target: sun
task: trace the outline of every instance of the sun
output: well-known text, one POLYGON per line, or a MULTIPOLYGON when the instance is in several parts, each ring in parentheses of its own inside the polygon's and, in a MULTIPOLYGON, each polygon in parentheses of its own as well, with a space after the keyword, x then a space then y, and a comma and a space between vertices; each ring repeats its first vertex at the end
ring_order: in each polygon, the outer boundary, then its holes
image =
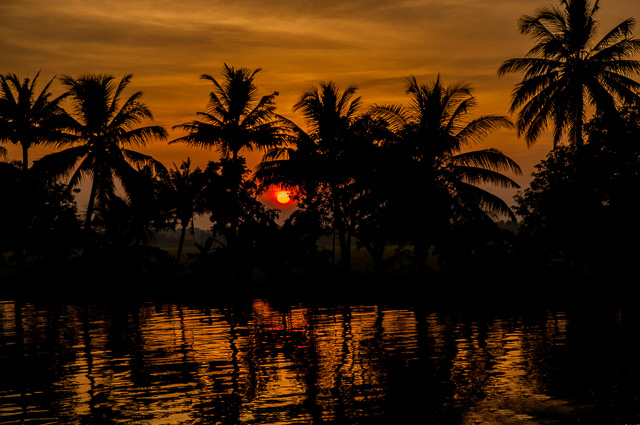
POLYGON ((276 201, 282 205, 290 203, 291 199, 289 193, 286 191, 280 191, 276 193, 276 201))

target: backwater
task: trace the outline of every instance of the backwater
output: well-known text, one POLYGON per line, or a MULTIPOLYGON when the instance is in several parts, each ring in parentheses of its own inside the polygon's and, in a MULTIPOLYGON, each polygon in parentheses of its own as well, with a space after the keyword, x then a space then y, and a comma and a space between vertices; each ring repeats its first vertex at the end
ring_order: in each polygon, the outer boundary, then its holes
POLYGON ((234 304, 212 303, 126 302, 113 303, 0 301, 0 424, 488 424, 640 423, 640 312, 630 308, 512 309, 441 309, 409 304, 286 304, 259 299, 234 304))

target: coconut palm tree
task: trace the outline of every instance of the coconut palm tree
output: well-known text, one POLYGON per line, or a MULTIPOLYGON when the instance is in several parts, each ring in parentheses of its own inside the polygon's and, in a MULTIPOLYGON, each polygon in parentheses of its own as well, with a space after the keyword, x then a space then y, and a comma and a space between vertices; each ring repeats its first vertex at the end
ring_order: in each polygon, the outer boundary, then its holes
POLYGON ((276 113, 275 99, 277 92, 258 98, 254 77, 261 69, 250 70, 244 67, 236 69, 225 64, 222 71, 223 81, 219 81, 209 74, 203 74, 201 78, 212 82, 215 88, 210 94, 206 111, 196 113, 201 119, 175 126, 174 128, 186 131, 186 135, 173 140, 169 143, 185 143, 190 146, 201 148, 214 148, 226 158, 230 156, 235 160, 240 150, 266 149, 280 144, 284 136, 280 118, 276 113))
POLYGON ((271 151, 265 157, 256 174, 264 182, 286 184, 298 187, 305 195, 305 200, 313 205, 312 208, 318 208, 330 211, 334 231, 337 235, 340 244, 342 264, 345 269, 350 269, 351 257, 348 204, 353 197, 349 194, 348 185, 350 181, 351 165, 348 160, 353 135, 352 128, 359 118, 358 114, 361 103, 360 97, 356 97, 357 87, 352 85, 342 91, 333 81, 319 83, 304 92, 294 106, 294 112, 300 112, 307 122, 307 132, 290 122, 289 132, 292 136, 288 145, 271 151))
POLYGON ((334 81, 320 83, 304 92, 294 107, 295 112, 301 112, 306 121, 309 133, 316 146, 316 153, 306 161, 317 174, 324 175, 319 181, 325 185, 328 204, 327 209, 331 211, 334 233, 337 234, 340 247, 342 266, 349 271, 351 267, 351 241, 349 204, 353 197, 349 189, 349 183, 351 179, 348 157, 353 125, 358 120, 361 103, 361 98, 356 95, 358 87, 351 85, 342 91, 334 81))
POLYGON ((320 82, 319 86, 308 89, 294 106, 294 112, 300 111, 305 119, 311 135, 316 139, 319 149, 322 153, 331 157, 336 157, 342 150, 344 141, 349 133, 349 127, 356 120, 361 104, 361 97, 356 97, 357 87, 352 85, 341 91, 333 81, 320 82))
POLYGON ((492 148, 476 150, 468 150, 480 142, 491 132, 500 128, 513 126, 505 116, 487 115, 467 120, 467 114, 478 104, 469 85, 461 83, 444 86, 439 76, 436 80, 427 84, 420 84, 414 76, 407 80, 407 93, 411 98, 411 103, 406 107, 401 105, 373 106, 371 115, 387 120, 398 136, 396 144, 396 160, 390 159, 390 164, 406 182, 397 186, 397 201, 415 203, 416 198, 424 200, 426 207, 417 209, 405 204, 402 208, 413 233, 415 254, 424 259, 429 246, 426 241, 434 229, 447 227, 450 220, 487 214, 502 214, 513 218, 513 212, 502 199, 477 185, 482 184, 496 185, 505 188, 519 188, 518 183, 501 173, 505 171, 521 174, 519 166, 500 151, 492 148))
POLYGON ((98 74, 86 74, 76 78, 64 75, 61 82, 67 87, 74 109, 71 129, 76 138, 58 143, 67 149, 43 157, 38 162, 38 166, 48 170, 55 175, 67 175, 73 171, 68 185, 75 187, 86 177, 90 177, 92 181, 84 227, 89 228, 96 202, 104 202, 114 196, 117 178, 122 184, 124 190, 128 193, 128 186, 135 178, 137 171, 135 167, 152 166, 158 170, 164 170, 163 165, 149 156, 130 149, 130 147, 143 147, 153 139, 166 139, 167 131, 161 126, 139 126, 144 119, 153 119, 151 111, 141 100, 142 92, 137 91, 123 101, 122 95, 132 78, 131 74, 125 75, 118 83, 112 75, 98 74))
POLYGON ((169 171, 167 183, 172 199, 172 204, 176 221, 180 223, 181 229, 178 251, 176 255, 175 264, 179 265, 187 229, 189 225, 193 225, 193 220, 195 216, 203 212, 201 198, 204 188, 205 183, 202 172, 199 168, 193 169, 191 166, 191 160, 189 158, 179 166, 174 164, 174 168, 169 171))
POLYGON ((511 113, 519 109, 516 126, 519 135, 523 135, 528 145, 534 144, 542 132, 551 124, 553 128, 554 149, 566 133, 569 143, 576 146, 583 145, 583 128, 590 106, 598 113, 609 114, 615 113, 619 102, 631 102, 639 97, 640 84, 630 77, 640 72, 640 62, 632 58, 640 49, 640 40, 633 38, 632 32, 635 21, 632 17, 625 20, 612 29, 599 41, 595 41, 598 23, 595 17, 599 9, 599 0, 560 0, 559 6, 544 6, 533 14, 520 17, 518 24, 521 33, 532 36, 536 43, 524 57, 506 60, 497 71, 499 76, 514 72, 524 72, 524 79, 517 84, 512 94, 511 113))
MULTIPOLYGON (((65 113, 59 105, 68 94, 64 94, 53 99, 49 89, 55 77, 50 80, 38 94, 35 89, 39 73, 33 79, 25 78, 21 81, 17 75, 12 73, 0 76, 0 141, 8 141, 21 146, 23 155, 22 164, 23 170, 27 171, 29 164, 29 149, 39 144, 60 142, 67 136, 64 131, 68 124, 65 113)), ((0 147, 0 155, 6 154, 6 149, 0 147)))

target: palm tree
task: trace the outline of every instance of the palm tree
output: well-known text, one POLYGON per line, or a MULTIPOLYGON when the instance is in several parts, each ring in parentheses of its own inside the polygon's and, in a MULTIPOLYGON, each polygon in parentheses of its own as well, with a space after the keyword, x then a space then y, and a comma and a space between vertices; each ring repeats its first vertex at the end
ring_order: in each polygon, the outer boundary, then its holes
POLYGON ((193 222, 193 218, 198 214, 202 212, 202 205, 201 198, 205 182, 203 178, 202 172, 199 168, 191 169, 191 160, 189 158, 178 167, 174 163, 174 168, 169 171, 167 183, 173 197, 172 203, 176 220, 181 224, 181 230, 178 251, 176 257, 175 264, 179 265, 187 229, 193 222))
POLYGON ((583 130, 588 108, 593 106, 598 113, 614 114, 619 102, 631 102, 638 98, 639 84, 630 77, 640 72, 640 62, 631 58, 640 48, 640 40, 632 38, 632 30, 636 20, 632 18, 626 19, 611 30, 600 41, 595 42, 598 21, 594 18, 599 9, 599 1, 579 0, 560 0, 560 7, 546 6, 538 9, 533 16, 525 15, 518 20, 520 32, 531 36, 536 42, 525 57, 510 59, 504 62, 498 70, 498 76, 514 72, 524 72, 524 78, 515 88, 512 94, 511 112, 520 109, 516 123, 518 135, 523 134, 528 145, 534 144, 541 133, 550 123, 553 127, 553 140, 555 149, 565 132, 571 145, 579 146, 583 144, 583 130))
POLYGON ((306 120, 311 135, 316 139, 321 152, 332 157, 336 157, 342 149, 344 141, 349 132, 349 127, 357 117, 361 104, 361 97, 355 97, 357 89, 354 85, 348 86, 345 90, 341 91, 333 81, 319 83, 319 87, 313 87, 304 92, 294 107, 294 112, 300 111, 306 120))
POLYGON ((72 127, 75 139, 59 143, 59 146, 71 146, 62 151, 47 155, 38 161, 38 165, 57 175, 65 175, 73 171, 69 183, 69 187, 75 187, 86 177, 90 177, 92 181, 84 227, 89 229, 96 201, 103 202, 114 196, 116 177, 120 180, 125 191, 129 193, 128 187, 137 172, 133 165, 140 167, 150 165, 159 170, 164 170, 163 165, 149 156, 130 149, 128 147, 143 147, 153 139, 166 139, 167 131, 161 126, 138 126, 145 119, 153 119, 151 111, 141 100, 142 92, 137 91, 122 102, 122 93, 131 81, 132 75, 125 75, 117 84, 113 76, 102 74, 85 74, 76 79, 70 76, 63 76, 62 82, 67 88, 72 100, 74 109, 72 127))
MULTIPOLYGON (((21 81, 17 75, 12 73, 0 76, 0 141, 9 141, 22 147, 23 158, 22 163, 23 170, 27 171, 29 164, 28 149, 40 144, 61 142, 66 136, 64 130, 67 123, 65 114, 60 105, 66 94, 53 98, 49 89, 55 77, 46 84, 38 95, 35 89, 39 73, 32 80, 25 78, 21 81)), ((0 155, 6 154, 6 149, 0 147, 0 155)))
POLYGON ((477 104, 469 85, 461 83, 444 86, 439 77, 429 84, 420 84, 414 76, 407 80, 407 92, 411 97, 411 104, 407 107, 396 105, 372 107, 372 114, 388 121, 399 137, 396 146, 399 157, 392 164, 405 181, 396 188, 400 202, 414 202, 417 197, 425 201, 426 207, 421 209, 407 208, 405 212, 406 220, 413 210, 416 216, 408 220, 414 235, 414 251, 419 260, 426 259, 428 246, 425 240, 431 236, 427 234, 440 227, 448 227, 449 220, 482 214, 503 214, 514 219, 513 212, 503 200, 482 188, 476 184, 491 184, 506 188, 519 188, 518 184, 500 172, 506 171, 521 174, 519 166, 500 151, 492 148, 469 151, 470 147, 480 142, 491 132, 499 128, 513 126, 505 116, 486 115, 470 120, 465 120, 466 116, 477 104))
POLYGON ((274 100, 278 92, 263 96, 258 99, 254 78, 261 69, 250 70, 244 67, 237 69, 224 64, 223 71, 223 81, 219 82, 209 74, 203 74, 201 78, 212 82, 215 88, 210 94, 206 111, 196 113, 201 119, 178 125, 174 127, 186 131, 187 135, 171 141, 170 144, 177 143, 185 143, 190 146, 201 148, 214 148, 226 158, 230 155, 235 161, 240 150, 268 149, 281 143, 284 136, 281 126, 281 118, 275 112, 276 108, 274 100))
POLYGON ((291 131, 294 149, 285 147, 279 151, 275 150, 270 153, 269 161, 262 165, 260 171, 263 178, 269 174, 281 177, 281 183, 296 185, 301 188, 306 195, 307 201, 317 201, 327 203, 324 207, 331 212, 331 219, 340 244, 342 264, 349 271, 351 262, 351 248, 348 204, 352 198, 349 193, 348 188, 350 170, 346 161, 352 136, 352 127, 359 118, 358 112, 361 104, 361 97, 356 97, 357 87, 352 85, 342 91, 333 81, 320 83, 304 92, 294 107, 294 112, 301 112, 306 121, 308 129, 307 133, 294 125, 291 131), (284 161, 279 158, 284 158, 285 148, 289 159, 284 161))
POLYGON ((304 193, 313 193, 315 188, 318 184, 318 174, 313 166, 317 161, 309 161, 310 158, 319 156, 318 147, 310 135, 290 120, 289 124, 289 136, 285 144, 271 148, 264 154, 262 160, 257 166, 254 176, 260 183, 259 191, 263 191, 274 185, 280 186, 287 189, 296 189, 304 193))

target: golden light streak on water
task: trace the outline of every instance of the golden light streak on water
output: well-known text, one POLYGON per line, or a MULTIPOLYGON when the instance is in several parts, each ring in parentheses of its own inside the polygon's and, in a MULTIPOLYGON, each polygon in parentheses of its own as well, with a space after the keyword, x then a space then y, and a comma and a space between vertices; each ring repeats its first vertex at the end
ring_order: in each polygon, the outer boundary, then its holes
MULTIPOLYGON (((575 333, 582 321, 564 310, 533 315, 469 315, 381 305, 277 306, 260 299, 242 307, 170 304, 94 305, 48 305, 1 301, 0 311, 0 423, 41 423, 102 421, 158 424, 235 423, 239 424, 350 423, 362 417, 463 423, 549 424, 557 420, 569 422, 596 412, 593 400, 577 400, 583 390, 570 381, 573 375, 562 377, 583 354, 580 347, 591 341, 576 339, 590 332, 575 333), (558 384, 576 399, 553 393, 558 384)), ((598 337, 632 335, 624 344, 627 350, 638 350, 635 316, 618 310, 601 321, 589 318, 585 323, 598 327, 598 337)), ((602 399, 627 397, 619 372, 602 380, 606 386, 589 388, 602 399)), ((595 382, 610 369, 620 366, 626 373, 640 373, 634 363, 628 362, 582 373, 596 375, 588 382, 595 382)), ((626 405, 629 412, 635 407, 633 394, 626 405)))

